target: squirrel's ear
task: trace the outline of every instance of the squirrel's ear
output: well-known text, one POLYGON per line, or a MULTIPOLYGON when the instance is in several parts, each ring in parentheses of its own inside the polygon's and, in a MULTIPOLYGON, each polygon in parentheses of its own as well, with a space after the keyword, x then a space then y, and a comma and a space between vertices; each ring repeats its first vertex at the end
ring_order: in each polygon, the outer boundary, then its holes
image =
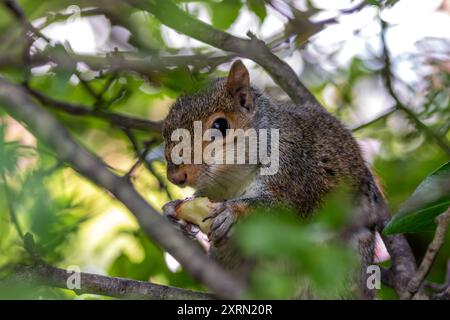
POLYGON ((227 89, 229 93, 233 96, 235 100, 240 106, 248 111, 253 111, 253 101, 251 95, 249 76, 249 72, 241 60, 236 60, 231 67, 228 77, 227 82, 227 89))

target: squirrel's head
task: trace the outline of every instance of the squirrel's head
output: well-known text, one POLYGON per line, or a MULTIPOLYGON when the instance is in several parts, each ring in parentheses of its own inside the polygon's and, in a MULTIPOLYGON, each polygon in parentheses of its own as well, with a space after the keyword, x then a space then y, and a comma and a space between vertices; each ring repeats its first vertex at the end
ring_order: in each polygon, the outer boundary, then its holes
POLYGON ((209 163, 202 158, 203 150, 209 146, 220 145, 224 146, 227 140, 234 139, 228 129, 241 129, 246 130, 253 127, 253 120, 255 115, 254 92, 250 85, 249 72, 241 61, 237 60, 233 64, 229 73, 228 77, 217 79, 199 93, 182 96, 173 104, 165 120, 163 132, 165 143, 165 155, 167 162, 167 176, 170 181, 180 186, 191 186, 197 189, 197 195, 206 196, 212 199, 226 199, 234 197, 239 190, 254 171, 254 166, 235 164, 225 164, 209 163), (209 129, 214 129, 215 134, 208 142, 203 139, 205 132, 209 129), (190 138, 188 142, 184 141, 187 137, 174 134, 183 128, 184 134, 188 133, 190 138), (189 160, 182 163, 173 159, 174 153, 178 156, 189 160), (185 148, 180 148, 181 141, 185 143, 185 148), (194 139, 200 135, 201 141, 194 139), (195 155, 200 150, 201 155, 195 155))

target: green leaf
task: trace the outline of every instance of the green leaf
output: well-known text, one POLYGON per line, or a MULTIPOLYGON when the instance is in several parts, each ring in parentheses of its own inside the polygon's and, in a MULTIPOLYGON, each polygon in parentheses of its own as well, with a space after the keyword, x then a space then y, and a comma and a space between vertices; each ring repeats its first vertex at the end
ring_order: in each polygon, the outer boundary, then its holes
POLYGON ((129 27, 132 34, 130 39, 130 43, 138 47, 142 47, 149 50, 156 50, 161 49, 167 47, 161 34, 161 23, 153 16, 147 13, 148 12, 139 11, 131 14, 131 17, 129 27))
POLYGON ((260 23, 263 23, 267 15, 267 11, 265 5, 265 1, 263 0, 247 0, 247 6, 249 9, 251 11, 257 15, 260 21, 260 23))
POLYGON ((383 231, 385 235, 398 233, 419 232, 433 231, 435 228, 435 217, 445 211, 450 205, 450 162, 448 162, 428 176, 416 189, 409 199, 407 199, 383 231))
POLYGON ((381 1, 377 0, 365 0, 366 3, 370 5, 375 5, 373 6, 381 7, 381 3, 382 5, 381 1))
POLYGON ((214 27, 224 30, 228 29, 238 17, 242 4, 240 0, 222 0, 224 1, 210 3, 209 6, 211 10, 212 16, 212 23, 214 27))

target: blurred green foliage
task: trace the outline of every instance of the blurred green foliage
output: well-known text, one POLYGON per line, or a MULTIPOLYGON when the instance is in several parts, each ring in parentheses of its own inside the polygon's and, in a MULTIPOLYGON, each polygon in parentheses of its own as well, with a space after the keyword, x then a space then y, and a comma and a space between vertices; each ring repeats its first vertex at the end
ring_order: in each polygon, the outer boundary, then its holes
POLYGON ((332 299, 353 298, 357 295, 349 284, 358 277, 357 248, 350 248, 340 239, 340 234, 351 221, 352 201, 347 189, 343 186, 327 198, 325 206, 316 212, 313 217, 305 220, 299 220, 294 211, 287 208, 278 208, 270 210, 261 209, 253 215, 245 219, 242 224, 238 225, 237 234, 238 243, 245 254, 253 258, 257 261, 256 271, 252 275, 252 283, 250 297, 260 299, 274 298, 281 299, 297 298, 332 299))

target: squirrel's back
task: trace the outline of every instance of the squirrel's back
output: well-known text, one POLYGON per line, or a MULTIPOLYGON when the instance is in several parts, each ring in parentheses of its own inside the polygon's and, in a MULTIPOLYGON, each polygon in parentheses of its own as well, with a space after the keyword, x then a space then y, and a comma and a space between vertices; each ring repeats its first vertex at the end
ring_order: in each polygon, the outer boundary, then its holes
POLYGON ((311 213, 319 204, 324 195, 341 182, 346 181, 357 187, 365 178, 367 170, 358 145, 351 133, 343 124, 320 106, 307 104, 299 106, 276 101, 258 92, 256 99, 257 113, 255 121, 263 126, 279 130, 279 152, 280 156, 278 172, 272 176, 264 176, 268 189, 276 197, 292 204, 304 215, 311 213))

